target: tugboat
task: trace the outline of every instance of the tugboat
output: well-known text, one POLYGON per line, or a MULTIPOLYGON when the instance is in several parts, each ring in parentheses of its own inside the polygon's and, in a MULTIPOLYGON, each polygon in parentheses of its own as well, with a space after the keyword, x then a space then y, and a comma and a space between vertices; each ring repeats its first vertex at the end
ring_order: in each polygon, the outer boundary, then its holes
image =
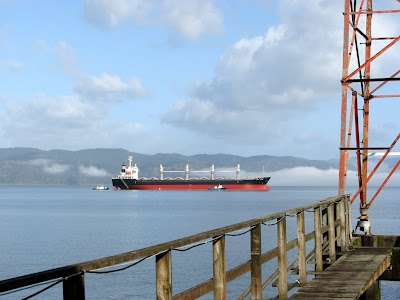
POLYGON ((220 183, 218 186, 214 186, 213 188, 209 188, 208 190, 218 190, 216 191, 221 190, 226 190, 225 186, 224 188, 220 183))
POLYGON ((93 190, 109 190, 109 187, 102 185, 98 185, 100 186, 93 187, 93 190))
MULTIPOLYGON (((271 177, 261 177, 250 179, 240 179, 240 165, 237 165, 236 170, 236 178, 215 178, 215 169, 213 164, 211 167, 211 177, 194 178, 190 178, 189 165, 182 171, 164 171, 163 165, 160 165, 160 178, 138 178, 139 169, 136 164, 132 165, 132 156, 128 158, 129 164, 128 166, 123 162, 120 173, 118 176, 112 178, 112 184, 114 189, 129 190, 208 190, 220 187, 215 183, 219 183, 223 189, 227 189, 230 191, 268 191, 271 189, 266 185, 271 177), (176 178, 164 178, 164 172, 177 172, 184 173, 185 178, 180 177, 176 178)), ((208 172, 206 171, 192 171, 195 172, 208 172)))

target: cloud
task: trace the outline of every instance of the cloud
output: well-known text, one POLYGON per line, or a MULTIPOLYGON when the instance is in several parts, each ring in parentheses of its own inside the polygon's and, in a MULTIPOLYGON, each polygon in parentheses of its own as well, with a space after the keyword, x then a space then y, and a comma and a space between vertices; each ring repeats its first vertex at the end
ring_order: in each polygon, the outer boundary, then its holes
POLYGON ((60 174, 65 172, 69 170, 70 166, 69 165, 61 164, 45 159, 37 159, 27 162, 33 166, 37 166, 41 167, 44 172, 51 174, 60 174))
MULTIPOLYGON (((338 182, 339 170, 335 169, 322 170, 314 167, 298 167, 294 168, 284 169, 266 174, 271 177, 269 185, 274 186, 337 186, 338 182)), ((358 182, 357 171, 348 171, 346 184, 349 192, 354 194, 357 190, 358 182)), ((373 187, 379 187, 384 181, 388 174, 387 172, 376 172, 369 183, 369 187, 374 191, 373 187)), ((400 174, 398 173, 393 175, 386 185, 388 186, 400 186, 400 174)), ((260 177, 260 174, 255 175, 260 177)))
POLYGON ((191 39, 196 39, 203 35, 210 35, 219 34, 224 31, 224 26, 222 22, 223 17, 221 11, 216 7, 212 1, 206 0, 189 0, 185 1, 169 0, 158 1, 158 0, 147 1, 133 0, 117 0, 112 2, 104 0, 85 0, 85 17, 87 21, 95 26, 105 29, 117 27, 128 21, 141 25, 166 25, 181 36, 191 39))
POLYGON ((56 57, 57 65, 66 73, 73 78, 79 78, 86 75, 81 71, 77 67, 78 60, 78 56, 72 47, 64 41, 59 41, 56 46, 52 49, 47 47, 45 42, 42 41, 39 46, 43 51, 48 52, 49 50, 55 53, 56 57))
MULTIPOLYGON (((43 136, 53 133, 55 129, 59 128, 61 124, 66 128, 73 130, 78 129, 88 123, 91 123, 97 119, 100 119, 100 113, 92 106, 86 103, 78 96, 62 96, 50 98, 40 95, 31 99, 20 105, 16 104, 6 103, 2 118, 4 129, 21 131, 22 136, 24 136, 23 132, 28 132, 34 131, 43 136)), ((35 136, 34 132, 31 134, 35 136)))
MULTIPOLYGON (((70 96, 48 97, 40 95, 19 104, 6 101, 2 104, 1 124, 0 137, 5 145, 18 145, 22 147, 29 147, 34 146, 43 149, 54 149, 54 145, 61 149, 68 149, 72 150, 103 147, 108 148, 118 145, 122 148, 131 149, 137 147, 138 141, 148 140, 149 128, 139 123, 131 122, 126 120, 118 121, 106 120, 107 110, 105 106, 89 103, 81 97, 76 95, 70 96)), ((150 143, 157 141, 157 135, 153 134, 154 139, 150 143)))
POLYGON ((144 87, 140 79, 135 77, 132 77, 126 80, 121 79, 119 75, 111 75, 106 72, 102 72, 100 76, 96 76, 88 74, 79 69, 78 64, 79 58, 74 49, 64 41, 60 41, 54 46, 49 46, 44 40, 38 40, 36 43, 37 48, 46 54, 53 53, 56 58, 57 66, 74 81, 74 90, 81 98, 88 102, 119 102, 124 100, 148 98, 150 96, 150 92, 144 87))
MULTIPOLYGON (((55 46, 48 45, 45 40, 36 41, 37 48, 48 56, 52 54, 56 57, 57 65, 74 81, 76 94, 59 96, 37 95, 20 102, 13 101, 1 98, 2 104, 0 123, 0 137, 5 145, 17 145, 29 147, 33 145, 43 149, 53 149, 56 144, 58 148, 75 150, 84 148, 113 147, 117 145, 131 149, 138 144, 134 141, 145 140, 149 133, 149 128, 140 123, 124 120, 118 121, 108 120, 109 104, 127 100, 148 97, 149 93, 142 85, 140 79, 133 77, 125 81, 117 75, 111 75, 105 72, 98 76, 89 75, 79 69, 78 64, 79 58, 72 47, 63 41, 58 42, 55 46), (131 139, 127 140, 128 135, 131 139)), ((149 144, 157 140, 157 135, 153 134, 154 139, 149 144)))
POLYGON ((95 177, 103 177, 111 175, 105 170, 101 168, 98 168, 94 166, 79 166, 79 172, 82 174, 86 176, 95 177))
POLYGON ((297 1, 296 9, 282 10, 282 24, 271 26, 264 35, 239 40, 222 56, 216 67, 214 79, 209 83, 196 81, 187 97, 179 100, 168 109, 161 117, 162 122, 220 138, 223 131, 225 140, 242 142, 244 137, 249 141, 259 141, 268 134, 268 138, 281 137, 286 131, 290 123, 315 110, 318 103, 329 100, 334 92, 340 94, 340 86, 338 82, 342 66, 336 62, 341 61, 341 37, 342 33, 340 12, 343 7, 333 2, 309 1, 297 1), (316 23, 324 25, 316 27, 316 23), (327 36, 333 37, 327 40, 327 36))
POLYGON ((4 60, 0 61, 0 69, 4 68, 5 69, 9 69, 15 71, 21 70, 27 67, 28 65, 22 62, 14 60, 4 60))
POLYGON ((210 1, 198 0, 185 1, 173 0, 168 0, 163 2, 163 10, 161 13, 161 18, 172 28, 182 36, 191 39, 196 39, 205 34, 219 34, 224 32, 224 27, 222 23, 222 13, 210 1))
POLYGON ((103 0, 85 0, 85 16, 86 20, 96 26, 103 28, 110 28, 118 26, 128 20, 131 20, 137 23, 141 24, 146 22, 150 11, 153 7, 151 2, 138 0, 117 0, 113 1, 103 0))
POLYGON ((132 78, 124 82, 119 76, 115 75, 114 76, 103 72, 100 77, 90 76, 84 76, 76 85, 74 90, 87 99, 91 101, 120 101, 127 98, 129 99, 144 98, 149 97, 149 92, 143 87, 141 81, 137 78, 132 78))

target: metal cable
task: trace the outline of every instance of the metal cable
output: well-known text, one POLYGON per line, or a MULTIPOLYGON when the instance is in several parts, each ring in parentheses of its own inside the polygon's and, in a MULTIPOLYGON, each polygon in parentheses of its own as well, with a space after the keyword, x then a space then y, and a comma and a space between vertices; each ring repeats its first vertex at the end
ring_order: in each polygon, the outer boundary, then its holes
MULTIPOLYGON (((66 277, 64 277, 61 279, 53 281, 53 283, 37 292, 26 297, 22 298, 22 300, 24 300, 29 299, 38 295, 45 291, 62 282, 69 279, 70 278, 80 275, 81 275, 85 272, 80 272, 66 277)), ((34 285, 15 291, 16 292, 24 290, 29 288, 33 288, 44 284, 48 284, 50 282, 45 282, 47 283, 38 284, 34 285)), ((9 294, 11 293, 6 293, 9 294)), ((12 292, 14 292, 13 290, 12 292)), ((3 295, 5 295, 4 293, 3 295)))
POLYGON ((32 288, 33 288, 44 285, 51 283, 53 283, 57 281, 59 281, 59 279, 55 279, 53 280, 44 282, 40 283, 39 283, 25 287, 18 288, 10 291, 4 292, 0 294, 0 297, 3 296, 10 294, 16 293, 18 292, 32 288))
POLYGON ((276 225, 284 219, 286 218, 286 214, 284 217, 279 218, 276 222, 272 223, 266 223, 262 222, 262 224, 268 226, 272 226, 276 225))
POLYGON ((180 251, 178 252, 184 252, 196 247, 207 244, 208 243, 219 239, 224 235, 219 235, 221 236, 218 236, 204 242, 199 243, 184 249, 174 248, 170 250, 180 251))
POLYGON ((23 300, 29 299, 31 298, 38 295, 43 292, 60 283, 64 281, 64 279, 60 279, 62 280, 59 280, 50 285, 39 291, 31 295, 24 298, 21 299, 23 300))
POLYGON ((228 233, 224 235, 229 236, 238 236, 243 235, 249 232, 257 226, 252 226, 247 230, 246 230, 243 232, 235 234, 231 234, 233 233, 229 234, 228 233))
MULTIPOLYGON (((105 274, 112 273, 125 270, 141 262, 157 255, 158 254, 153 254, 155 255, 151 255, 141 258, 141 259, 136 261, 133 263, 128 263, 130 264, 122 268, 113 270, 105 271, 85 271, 85 273, 98 274, 105 274)), ((102 269, 116 267, 114 266, 110 266, 104 268, 98 269, 96 270, 100 270, 102 269)), ((120 264, 117 266, 125 265, 127 264, 120 264)))

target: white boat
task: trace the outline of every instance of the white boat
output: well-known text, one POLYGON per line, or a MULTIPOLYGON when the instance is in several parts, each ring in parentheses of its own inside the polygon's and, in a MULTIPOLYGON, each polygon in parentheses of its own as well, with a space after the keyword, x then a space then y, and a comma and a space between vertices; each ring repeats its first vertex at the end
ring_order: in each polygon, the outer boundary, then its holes
POLYGON ((218 186, 215 186, 211 188, 208 188, 208 190, 226 190, 225 186, 224 188, 220 183, 218 186))
POLYGON ((93 190, 109 190, 109 187, 103 185, 99 185, 99 186, 93 188, 93 190))

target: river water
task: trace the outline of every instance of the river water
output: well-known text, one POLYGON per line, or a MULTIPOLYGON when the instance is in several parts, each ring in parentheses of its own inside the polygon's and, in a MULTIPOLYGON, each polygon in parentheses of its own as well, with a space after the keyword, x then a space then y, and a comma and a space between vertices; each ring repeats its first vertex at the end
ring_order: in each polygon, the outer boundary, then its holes
MULTIPOLYGON (((189 191, 93 191, 92 187, 76 186, 59 187, 39 186, 0 186, 0 280, 121 253, 154 245, 209 230, 316 202, 320 200, 337 194, 337 187, 272 187, 270 192, 189 191)), ((86 274, 85 279, 86 299, 155 299, 154 277, 154 259, 150 259, 128 270, 106 275, 86 274)), ((212 277, 212 259, 203 259, 213 251, 209 244, 184 253, 173 251, 173 294, 177 293, 212 277)), ((373 234, 400 235, 399 204, 400 188, 391 187, 385 189, 373 204, 370 213, 373 234)), ((249 237, 247 235, 227 241, 227 269, 249 260, 249 237)), ((393 282, 382 282, 382 299, 400 299, 400 284, 393 282)), ((228 299, 234 299, 249 285, 249 278, 245 276, 241 281, 228 283, 228 299)), ((62 285, 56 285, 33 299, 60 299, 62 295, 62 285)), ((5 299, 21 299, 44 287, 39 287, 7 295, 0 296, 0 300, 5 299)), ((358 214, 356 202, 352 208, 354 227, 358 214)), ((264 295, 272 298, 277 294, 276 287, 273 295, 264 295)), ((276 240, 276 231, 272 231, 273 240, 276 240)), ((212 299, 212 295, 207 295, 202 299, 212 299)))

